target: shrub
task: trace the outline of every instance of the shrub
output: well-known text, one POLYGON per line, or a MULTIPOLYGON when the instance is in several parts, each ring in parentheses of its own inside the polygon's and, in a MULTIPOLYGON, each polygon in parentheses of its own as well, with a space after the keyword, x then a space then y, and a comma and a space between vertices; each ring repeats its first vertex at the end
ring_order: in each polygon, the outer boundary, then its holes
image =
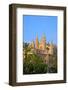
POLYGON ((38 64, 26 63, 24 63, 23 66, 23 73, 26 74, 38 74, 41 73, 39 74, 43 73, 47 73, 47 65, 42 63, 38 64))

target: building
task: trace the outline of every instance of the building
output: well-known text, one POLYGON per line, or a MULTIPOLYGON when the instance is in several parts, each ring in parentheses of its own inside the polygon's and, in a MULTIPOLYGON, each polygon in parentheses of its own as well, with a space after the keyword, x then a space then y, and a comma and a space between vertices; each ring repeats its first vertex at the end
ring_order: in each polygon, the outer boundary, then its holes
POLYGON ((37 35, 35 41, 32 41, 29 45, 29 46, 31 49, 31 51, 35 53, 45 59, 43 59, 44 61, 44 63, 48 63, 49 61, 49 57, 53 55, 53 43, 51 42, 52 43, 47 43, 46 40, 46 36, 45 38, 44 34, 39 42, 38 37, 37 35))

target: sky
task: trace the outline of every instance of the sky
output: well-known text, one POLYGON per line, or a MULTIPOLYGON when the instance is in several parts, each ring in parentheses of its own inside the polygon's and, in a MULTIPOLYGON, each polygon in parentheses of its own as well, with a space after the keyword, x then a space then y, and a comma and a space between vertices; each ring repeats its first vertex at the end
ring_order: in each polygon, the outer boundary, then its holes
POLYGON ((53 42, 55 44, 57 44, 57 16, 43 16, 29 15, 25 15, 23 16, 23 20, 24 24, 23 22, 24 28, 23 27, 24 38, 24 42, 28 42, 29 43, 33 41, 35 41, 36 37, 37 35, 38 37, 39 41, 44 34, 46 38, 46 41, 47 43, 50 42, 48 43, 53 42))

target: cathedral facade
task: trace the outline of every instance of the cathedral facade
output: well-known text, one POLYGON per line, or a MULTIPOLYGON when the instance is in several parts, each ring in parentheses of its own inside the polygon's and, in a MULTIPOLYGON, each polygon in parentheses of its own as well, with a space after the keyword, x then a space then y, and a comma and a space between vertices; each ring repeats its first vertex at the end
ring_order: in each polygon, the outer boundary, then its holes
POLYGON ((43 58, 44 56, 44 62, 48 63, 49 56, 52 56, 53 54, 53 44, 51 43, 47 43, 46 41, 46 37, 43 35, 40 41, 39 40, 37 35, 35 41, 32 41, 29 45, 29 46, 32 50, 33 52, 39 55, 43 58))
POLYGON ((29 47, 33 48, 31 49, 35 49, 39 51, 40 51, 40 54, 42 50, 43 53, 42 54, 46 53, 44 54, 48 54, 52 55, 53 53, 53 44, 51 43, 47 43, 46 41, 46 37, 44 36, 43 35, 41 39, 39 43, 38 37, 38 35, 35 40, 36 41, 32 41, 29 45, 29 47))

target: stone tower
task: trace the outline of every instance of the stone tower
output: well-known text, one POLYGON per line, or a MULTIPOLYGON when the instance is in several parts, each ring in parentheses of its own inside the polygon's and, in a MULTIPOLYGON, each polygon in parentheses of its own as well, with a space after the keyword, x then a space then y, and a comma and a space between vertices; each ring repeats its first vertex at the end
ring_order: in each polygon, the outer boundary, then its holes
POLYGON ((51 41, 49 53, 52 54, 53 54, 53 43, 51 41))
POLYGON ((44 35, 42 37, 39 45, 39 49, 45 50, 46 48, 46 39, 44 35))
POLYGON ((38 36, 36 36, 35 44, 35 48, 38 49, 39 47, 39 45, 38 36))

